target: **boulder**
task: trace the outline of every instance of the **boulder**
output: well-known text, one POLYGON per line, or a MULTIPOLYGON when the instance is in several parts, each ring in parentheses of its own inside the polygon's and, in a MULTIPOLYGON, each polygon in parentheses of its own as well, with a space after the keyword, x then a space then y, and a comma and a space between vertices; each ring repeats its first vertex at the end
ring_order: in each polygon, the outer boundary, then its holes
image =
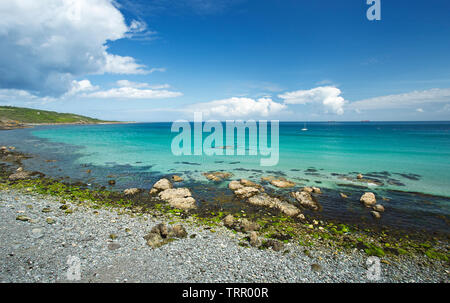
POLYGON ((259 191, 257 188, 251 187, 245 187, 238 189, 235 191, 234 192, 237 197, 241 199, 246 199, 251 197, 259 193, 259 191))
POLYGON ((308 193, 313 193, 314 189, 313 191, 313 188, 309 187, 305 187, 301 190, 308 193))
POLYGON ((152 232, 143 237, 145 239, 147 245, 153 248, 157 248, 163 245, 164 243, 162 238, 160 234, 154 233, 153 234, 152 232))
POLYGON ((291 181, 289 181, 283 178, 279 178, 281 179, 275 179, 270 181, 271 184, 277 187, 282 188, 287 188, 295 186, 295 183, 291 181))
POLYGON ((289 216, 297 216, 300 214, 300 210, 296 207, 288 202, 282 201, 276 197, 272 197, 265 193, 261 194, 260 194, 250 197, 248 200, 249 203, 253 205, 279 209, 278 210, 281 212, 289 216))
POLYGON ((170 232, 169 228, 163 223, 160 223, 158 224, 152 228, 151 233, 154 233, 159 234, 162 238, 166 238, 169 236, 170 232))
POLYGON ((249 234, 249 242, 252 247, 258 247, 262 245, 262 241, 261 240, 258 236, 258 233, 255 231, 251 231, 249 234))
POLYGON ((179 238, 183 238, 187 237, 187 233, 183 225, 179 224, 175 224, 172 229, 174 236, 179 238))
POLYGON ((366 192, 361 196, 360 200, 366 207, 370 207, 376 204, 376 199, 375 195, 371 192, 366 192))
POLYGON ((22 171, 18 171, 13 174, 12 174, 7 178, 11 181, 14 181, 27 179, 31 177, 31 173, 26 171, 20 170, 22 171))
POLYGON ((314 200, 310 193, 303 191, 299 192, 292 192, 291 195, 293 197, 299 202, 301 206, 308 208, 315 211, 320 210, 320 204, 314 200))
POLYGON ((137 188, 128 188, 130 189, 125 189, 124 192, 124 194, 128 196, 129 195, 135 195, 139 193, 141 191, 137 188))
POLYGON ((229 227, 227 228, 231 228, 233 227, 235 223, 235 219, 234 219, 233 215, 230 214, 226 216, 225 217, 223 220, 224 226, 229 227))
POLYGON ((380 219, 381 218, 381 214, 379 212, 375 211, 371 211, 371 215, 376 219, 380 219))
POLYGON ((159 198, 169 203, 169 205, 175 208, 186 210, 191 209, 196 207, 195 200, 192 196, 190 190, 187 188, 179 188, 175 189, 171 188, 163 191, 159 193, 159 198))
POLYGON ((173 188, 172 184, 168 179, 164 178, 159 180, 155 183, 150 191, 150 194, 155 194, 161 191, 162 191, 173 188))
POLYGON ((243 218, 240 222, 240 227, 243 232, 258 231, 261 227, 258 223, 250 221, 250 220, 243 218))
POLYGON ((385 211, 384 206, 380 204, 375 204, 377 205, 373 206, 373 210, 378 212, 380 213, 385 211))
POLYGON ((312 187, 313 192, 317 194, 321 194, 322 193, 320 188, 316 187, 312 187))
POLYGON ((230 190, 235 191, 244 187, 245 186, 241 184, 240 181, 234 180, 230 182, 228 186, 230 190))

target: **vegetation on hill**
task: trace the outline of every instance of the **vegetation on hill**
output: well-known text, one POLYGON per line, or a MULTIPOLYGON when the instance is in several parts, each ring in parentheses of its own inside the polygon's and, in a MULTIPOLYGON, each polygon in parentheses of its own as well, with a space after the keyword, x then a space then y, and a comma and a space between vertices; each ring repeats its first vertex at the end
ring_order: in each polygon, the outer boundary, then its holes
POLYGON ((56 113, 58 112, 39 110, 26 108, 7 106, 0 106, 0 124, 13 124, 44 123, 81 123, 79 124, 106 122, 101 120, 83 116, 74 114, 66 113, 56 113))

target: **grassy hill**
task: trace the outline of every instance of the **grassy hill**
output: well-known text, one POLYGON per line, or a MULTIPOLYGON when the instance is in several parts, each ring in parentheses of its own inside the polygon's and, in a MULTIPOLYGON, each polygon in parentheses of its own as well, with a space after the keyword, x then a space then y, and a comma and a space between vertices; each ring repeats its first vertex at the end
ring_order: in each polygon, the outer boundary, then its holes
POLYGON ((74 114, 66 113, 59 113, 51 111, 38 110, 26 108, 6 106, 0 106, 0 124, 15 124, 17 125, 24 124, 55 123, 78 123, 82 124, 89 123, 94 123, 107 122, 101 120, 83 116, 74 114))

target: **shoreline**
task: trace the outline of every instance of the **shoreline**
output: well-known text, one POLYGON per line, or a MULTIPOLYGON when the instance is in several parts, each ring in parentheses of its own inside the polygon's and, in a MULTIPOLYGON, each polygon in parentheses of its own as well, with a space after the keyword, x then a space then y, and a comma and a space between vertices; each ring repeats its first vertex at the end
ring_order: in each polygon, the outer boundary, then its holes
MULTIPOLYGON (((376 256, 388 267, 414 266, 426 270, 440 271, 441 281, 448 282, 448 252, 449 246, 448 237, 437 238, 433 235, 410 234, 401 232, 397 233, 391 230, 376 230, 356 227, 338 222, 334 223, 308 218, 304 221, 295 220, 281 213, 262 208, 259 213, 250 212, 248 208, 243 208, 240 212, 230 213, 220 208, 201 210, 183 210, 172 207, 157 197, 153 197, 145 191, 129 197, 123 193, 100 189, 89 189, 81 184, 69 184, 42 176, 37 171, 32 178, 13 181, 8 180, 8 176, 15 171, 11 167, 1 166, 0 194, 9 196, 6 206, 21 198, 25 195, 40 201, 42 208, 55 199, 59 202, 53 205, 72 204, 61 212, 69 225, 71 215, 84 208, 82 214, 89 216, 90 212, 104 210, 117 212, 135 217, 146 217, 155 222, 192 224, 214 239, 217 234, 225 234, 232 239, 222 241, 232 241, 239 251, 242 249, 249 250, 253 253, 274 254, 279 257, 285 255, 290 256, 294 250, 296 256, 309 259, 318 252, 332 258, 339 255, 353 262, 356 253, 360 261, 369 256, 376 256), (259 225, 258 235, 261 243, 276 243, 276 248, 271 246, 256 248, 251 246, 251 231, 246 231, 237 225, 227 227, 226 220, 227 215, 232 215, 237 222, 248 220, 259 225)), ((20 166, 21 158, 27 156, 13 151, 17 158, 12 163, 20 166)), ((35 209, 32 203, 30 208, 20 209, 21 213, 15 214, 29 216, 29 209, 35 209)), ((15 220, 20 224, 27 224, 31 221, 15 220)), ((317 262, 322 261, 325 257, 313 257, 317 262)), ((421 276, 427 281, 426 274, 421 275, 417 273, 413 274, 421 276)), ((333 278, 339 277, 339 273, 332 273, 333 278)), ((326 277, 322 276, 320 281, 326 281, 326 277)), ((101 231, 96 227, 95 233, 101 231)), ((147 226, 147 231, 153 226, 147 226)), ((161 247, 174 244, 170 243, 161 247)))

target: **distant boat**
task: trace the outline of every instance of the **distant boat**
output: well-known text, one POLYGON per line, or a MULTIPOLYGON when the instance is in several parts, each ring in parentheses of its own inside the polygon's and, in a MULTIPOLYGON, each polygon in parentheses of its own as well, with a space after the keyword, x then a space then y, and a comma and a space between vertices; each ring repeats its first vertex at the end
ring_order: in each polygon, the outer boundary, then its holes
POLYGON ((308 129, 306 127, 306 122, 304 125, 304 128, 301 129, 301 131, 307 131, 308 129))

